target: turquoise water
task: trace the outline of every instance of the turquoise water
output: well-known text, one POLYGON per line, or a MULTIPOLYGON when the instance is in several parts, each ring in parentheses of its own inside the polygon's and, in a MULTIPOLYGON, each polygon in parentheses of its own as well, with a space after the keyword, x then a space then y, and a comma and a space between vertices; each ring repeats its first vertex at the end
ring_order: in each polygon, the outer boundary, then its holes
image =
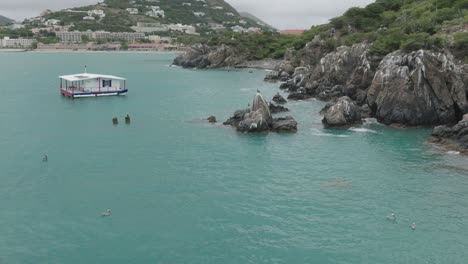
POLYGON ((323 130, 318 112, 324 104, 318 101, 290 102, 287 106, 299 123, 299 133, 291 135, 243 135, 230 128, 199 121, 212 114, 222 121, 251 101, 257 88, 270 99, 278 90, 276 84, 262 83, 264 71, 199 71, 168 67, 174 55, 160 54, 52 53, 0 53, 0 169, 0 263, 413 263, 468 263, 468 158, 449 154, 424 142, 430 130, 389 128, 370 122, 357 129, 337 131, 323 130), (129 95, 125 97, 93 98, 72 100, 60 96, 57 75, 81 72, 85 64, 90 72, 120 75, 128 78, 129 95), (99 214, 109 207, 114 214, 104 219, 99 214), (389 213, 397 213, 397 223, 385 220, 389 213), (127 113, 133 118, 130 127, 122 123, 127 113), (110 119, 118 115, 122 124, 113 127, 110 119), (41 162, 44 152, 50 157, 47 163, 41 162), (409 228, 412 222, 418 224, 415 232, 409 228))

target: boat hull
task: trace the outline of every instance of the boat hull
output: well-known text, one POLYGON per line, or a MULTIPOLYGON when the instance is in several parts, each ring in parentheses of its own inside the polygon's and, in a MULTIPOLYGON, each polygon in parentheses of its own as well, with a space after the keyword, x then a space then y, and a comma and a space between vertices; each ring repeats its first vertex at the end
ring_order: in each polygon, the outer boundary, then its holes
POLYGON ((127 95, 128 91, 128 89, 115 91, 109 91, 103 92, 105 91, 99 92, 88 92, 72 93, 68 91, 61 89, 61 94, 66 97, 73 98, 80 98, 93 97, 112 96, 127 95))

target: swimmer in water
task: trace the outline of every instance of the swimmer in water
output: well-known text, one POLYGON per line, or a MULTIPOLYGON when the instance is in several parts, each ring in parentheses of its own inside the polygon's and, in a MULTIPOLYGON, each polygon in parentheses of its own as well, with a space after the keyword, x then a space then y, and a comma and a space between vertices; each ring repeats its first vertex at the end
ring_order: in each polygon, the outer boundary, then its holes
POLYGON ((392 221, 396 221, 396 215, 393 213, 389 215, 388 214, 387 219, 392 221))
POLYGON ((45 153, 42 160, 43 162, 47 162, 48 161, 48 157, 45 153))
POLYGON ((411 229, 414 230, 416 229, 416 224, 413 222, 411 226, 411 229))
POLYGON ((101 214, 101 215, 105 217, 105 216, 109 216, 113 214, 112 213, 110 209, 108 209, 101 214))

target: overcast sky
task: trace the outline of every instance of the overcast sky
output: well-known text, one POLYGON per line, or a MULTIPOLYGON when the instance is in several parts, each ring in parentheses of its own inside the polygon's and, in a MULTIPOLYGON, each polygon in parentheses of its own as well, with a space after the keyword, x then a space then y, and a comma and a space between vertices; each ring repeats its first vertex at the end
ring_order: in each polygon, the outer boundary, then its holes
MULTIPOLYGON (((365 6, 375 0, 226 0, 240 11, 246 11, 251 13, 278 28, 283 29, 308 28, 312 25, 325 23, 331 18, 341 14, 350 7, 355 6, 365 6)), ((79 6, 87 4, 93 4, 97 2, 96 0, 0 0, 0 14, 18 20, 39 15, 42 10, 49 9, 56 10, 71 7, 79 6)))

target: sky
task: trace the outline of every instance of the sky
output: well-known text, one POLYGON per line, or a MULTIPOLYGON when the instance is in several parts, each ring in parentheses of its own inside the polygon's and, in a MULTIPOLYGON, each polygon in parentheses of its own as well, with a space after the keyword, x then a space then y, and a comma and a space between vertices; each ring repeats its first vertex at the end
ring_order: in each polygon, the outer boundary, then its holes
MULTIPOLYGON (((314 25, 326 23, 331 18, 340 15, 349 8, 355 6, 365 6, 375 0, 227 0, 227 2, 234 6, 239 11, 246 11, 256 16, 275 27, 282 29, 304 29, 314 25)), ((42 11, 46 9, 58 10, 60 9, 91 4, 95 4, 97 0, 0 0, 0 14, 16 20, 37 16, 42 11)))

